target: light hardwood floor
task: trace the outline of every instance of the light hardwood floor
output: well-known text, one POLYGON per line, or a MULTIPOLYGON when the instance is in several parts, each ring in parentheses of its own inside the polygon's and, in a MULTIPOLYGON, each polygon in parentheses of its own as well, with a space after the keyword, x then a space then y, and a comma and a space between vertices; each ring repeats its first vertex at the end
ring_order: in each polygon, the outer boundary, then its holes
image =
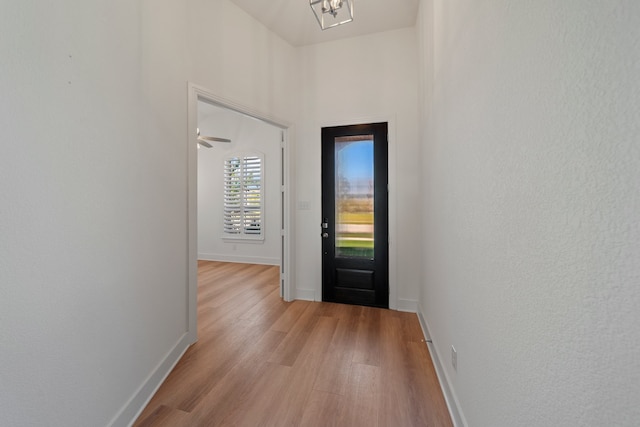
POLYGON ((277 267, 269 266, 200 261, 198 285, 198 342, 188 350, 137 420, 134 426, 381 426, 448 426, 452 425, 422 333, 416 314, 366 307, 304 301, 284 302, 278 297, 279 271, 277 267))

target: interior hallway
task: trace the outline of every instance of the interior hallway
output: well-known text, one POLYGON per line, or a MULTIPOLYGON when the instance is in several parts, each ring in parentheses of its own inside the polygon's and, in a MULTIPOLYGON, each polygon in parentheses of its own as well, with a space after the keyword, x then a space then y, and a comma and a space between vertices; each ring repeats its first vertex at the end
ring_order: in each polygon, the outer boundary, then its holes
POLYGON ((138 419, 134 426, 212 426, 216 425, 273 426, 452 426, 438 381, 415 314, 366 307, 304 301, 284 302, 278 295, 279 268, 272 266, 200 261, 198 276, 198 342, 190 347, 138 419))

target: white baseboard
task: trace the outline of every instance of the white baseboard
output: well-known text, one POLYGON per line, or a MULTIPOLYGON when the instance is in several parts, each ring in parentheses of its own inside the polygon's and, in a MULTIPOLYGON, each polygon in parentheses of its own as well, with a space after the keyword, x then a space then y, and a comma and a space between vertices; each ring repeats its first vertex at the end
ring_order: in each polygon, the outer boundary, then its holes
MULTIPOLYGON (((392 307, 390 308, 399 311, 414 313, 418 312, 418 303, 416 300, 398 299, 396 307, 392 307)), ((300 300, 315 301, 315 291, 312 289, 304 289, 296 288, 295 299, 300 300)))
POLYGON ((312 289, 302 289, 296 288, 295 291, 295 299, 299 300, 314 301, 315 301, 315 291, 312 289))
POLYGON ((396 311, 400 311, 414 313, 418 312, 418 301, 416 300, 400 299, 400 297, 397 301, 396 311))
POLYGON ((113 427, 128 426, 132 425, 177 363, 188 348, 190 344, 189 339, 189 334, 185 333, 152 372, 129 400, 107 426, 113 427))
POLYGON ((450 414, 455 427, 462 427, 467 426, 466 420, 460 408, 459 403, 447 374, 443 368, 437 347, 432 340, 427 323, 423 315, 421 307, 418 307, 417 313, 419 321, 423 331, 429 352, 431 356, 442 391, 450 414))
POLYGON ((273 265, 280 265, 280 258, 261 257, 257 257, 236 255, 220 254, 216 254, 198 253, 198 260, 215 261, 227 262, 242 263, 252 264, 273 265))

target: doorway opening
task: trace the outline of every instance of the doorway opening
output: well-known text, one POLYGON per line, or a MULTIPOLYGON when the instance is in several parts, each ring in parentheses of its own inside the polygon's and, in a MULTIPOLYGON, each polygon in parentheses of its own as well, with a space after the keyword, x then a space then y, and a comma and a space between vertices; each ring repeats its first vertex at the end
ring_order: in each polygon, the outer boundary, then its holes
POLYGON ((197 275, 199 258, 229 261, 279 265, 280 273, 280 296, 287 301, 292 301, 291 241, 291 215, 289 139, 289 124, 220 97, 201 87, 189 83, 188 140, 188 280, 187 305, 189 338, 191 342, 197 341, 197 275), (244 193, 238 209, 229 207, 228 191, 237 183, 232 179, 225 178, 230 169, 241 163, 246 165, 240 169, 245 180, 244 193), (261 158, 258 170, 254 160, 261 158), (199 201, 199 195, 207 198, 199 201), (233 227, 227 226, 231 220, 233 227))
POLYGON ((389 214, 388 191, 388 124, 385 122, 322 128, 322 300, 327 301, 389 308, 389 214))

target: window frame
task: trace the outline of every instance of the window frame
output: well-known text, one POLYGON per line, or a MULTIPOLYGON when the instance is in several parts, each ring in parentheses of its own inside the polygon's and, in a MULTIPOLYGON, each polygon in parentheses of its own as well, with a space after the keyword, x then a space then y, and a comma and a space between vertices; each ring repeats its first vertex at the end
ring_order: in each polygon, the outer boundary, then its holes
POLYGON ((227 241, 237 241, 257 243, 263 243, 265 238, 265 168, 264 153, 257 151, 237 152, 226 155, 223 160, 223 205, 222 240, 227 241), (256 169, 256 161, 258 170, 258 191, 247 189, 247 185, 255 185, 255 181, 248 183, 250 171, 256 169), (238 219, 229 219, 229 212, 235 211, 238 219), (229 164, 233 161, 237 162, 236 170, 230 171, 233 166, 229 164), (258 196, 258 207, 255 201, 248 198, 258 196), (255 218, 259 228, 258 232, 251 227, 256 227, 255 218), (229 196, 233 192, 237 192, 236 196, 229 196), (237 182, 231 187, 229 182, 237 182), (257 216, 251 214, 260 211, 257 216), (253 219, 253 225, 247 224, 253 219), (231 229, 238 230, 234 232, 227 231, 231 229), (231 172, 235 174, 237 169, 237 175, 232 176, 231 172))

